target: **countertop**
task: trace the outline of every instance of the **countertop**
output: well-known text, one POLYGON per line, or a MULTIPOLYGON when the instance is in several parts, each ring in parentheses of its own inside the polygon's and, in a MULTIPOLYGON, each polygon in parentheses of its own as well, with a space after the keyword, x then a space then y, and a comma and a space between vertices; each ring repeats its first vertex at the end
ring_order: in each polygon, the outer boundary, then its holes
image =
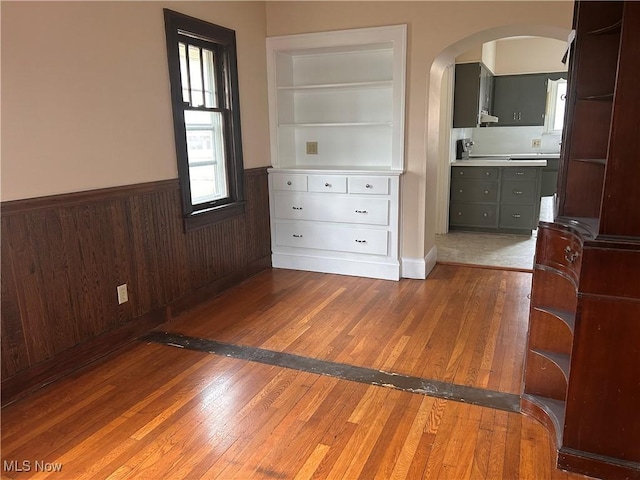
POLYGON ((473 155, 468 159, 460 159, 454 160, 450 163, 455 166, 532 166, 543 167, 547 165, 547 159, 559 159, 560 153, 516 153, 512 154, 478 155, 473 155))

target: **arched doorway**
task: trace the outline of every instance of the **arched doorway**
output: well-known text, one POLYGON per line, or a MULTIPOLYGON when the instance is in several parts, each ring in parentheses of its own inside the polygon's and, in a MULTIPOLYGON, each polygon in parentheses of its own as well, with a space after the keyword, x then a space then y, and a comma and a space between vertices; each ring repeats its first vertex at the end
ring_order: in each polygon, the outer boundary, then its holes
POLYGON ((453 82, 453 68, 456 57, 481 44, 510 37, 527 36, 549 38, 566 42, 570 30, 542 25, 510 25, 479 32, 454 43, 441 52, 431 66, 428 100, 427 156, 427 203, 436 207, 430 212, 427 208, 425 220, 427 235, 443 234, 447 232, 450 176, 450 166, 451 152, 454 147, 451 135, 452 126, 453 82))

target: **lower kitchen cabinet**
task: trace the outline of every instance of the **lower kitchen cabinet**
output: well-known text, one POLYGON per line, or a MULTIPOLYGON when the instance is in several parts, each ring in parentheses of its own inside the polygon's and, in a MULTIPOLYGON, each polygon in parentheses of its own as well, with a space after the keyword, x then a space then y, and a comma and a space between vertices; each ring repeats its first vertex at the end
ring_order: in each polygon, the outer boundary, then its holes
POLYGON ((488 167, 476 166, 452 166, 449 218, 450 228, 454 230, 466 230, 517 233, 530 235, 532 230, 538 225, 541 177, 541 167, 529 166, 488 167))
POLYGON ((394 280, 400 279, 399 244, 399 172, 306 170, 302 169, 274 169, 269 169, 269 182, 272 252, 272 267, 342 274, 394 280))

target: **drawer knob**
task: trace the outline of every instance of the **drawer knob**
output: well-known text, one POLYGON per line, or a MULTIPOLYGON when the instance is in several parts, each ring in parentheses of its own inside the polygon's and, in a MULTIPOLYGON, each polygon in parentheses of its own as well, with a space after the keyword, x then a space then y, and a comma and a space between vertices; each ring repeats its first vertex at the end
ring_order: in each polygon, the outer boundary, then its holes
POLYGON ((301 234, 293 234, 292 236, 295 238, 301 238, 304 236, 301 234))
POLYGON ((483 217, 488 217, 488 213, 484 212, 486 213, 483 213, 483 217))
POLYGON ((458 216, 462 216, 462 212, 458 212, 457 214, 458 216))
POLYGON ((366 214, 369 212, 365 210, 355 210, 355 213, 362 214, 366 214))
POLYGON ((489 194, 489 192, 490 191, 486 190, 484 192, 485 195, 489 194))
POLYGON ((292 183, 290 180, 285 183, 289 186, 293 185, 292 184, 292 183))
POLYGON ((459 171, 459 175, 462 175, 460 176, 464 175, 464 171, 459 171))
POLYGON ((370 189, 374 187, 370 184, 366 184, 365 187, 365 188, 370 189))
POLYGON ((486 176, 491 176, 491 172, 487 171, 486 173, 485 171, 486 176))
POLYGON ((463 193, 463 189, 459 189, 459 193, 463 193))
POLYGON ((521 191, 515 190, 514 189, 512 193, 515 195, 521 195, 524 193, 521 191))
POLYGON ((520 176, 525 175, 525 172, 521 171, 514 172, 515 175, 519 175, 520 176))
POLYGON ((365 240, 355 239, 355 242, 358 243, 364 244, 368 242, 365 240))
POLYGON ((328 188, 332 186, 331 185, 330 183, 325 183, 324 186, 328 188))
POLYGON ((565 260, 569 263, 574 263, 580 254, 571 250, 570 246, 566 246, 564 250, 564 256, 565 260))
POLYGON ((293 206, 292 209, 295 210, 303 210, 303 207, 299 207, 293 206))
POLYGON ((521 214, 512 214, 512 217, 515 218, 521 218, 521 214))

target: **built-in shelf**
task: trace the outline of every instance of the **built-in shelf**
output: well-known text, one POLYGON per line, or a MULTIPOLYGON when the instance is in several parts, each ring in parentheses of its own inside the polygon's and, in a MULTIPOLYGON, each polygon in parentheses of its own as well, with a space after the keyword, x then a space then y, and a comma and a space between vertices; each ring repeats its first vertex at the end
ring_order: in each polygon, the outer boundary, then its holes
POLYGON ((542 306, 534 307, 535 310, 543 312, 551 315, 557 318, 566 324, 572 334, 574 333, 575 321, 575 313, 550 307, 542 306))
POLYGON ((369 82, 350 82, 326 84, 292 85, 294 86, 279 86, 276 88, 280 91, 309 92, 314 92, 329 91, 347 89, 358 89, 381 88, 390 88, 394 85, 392 81, 371 81, 369 82))
POLYGON ((579 98, 578 99, 578 100, 587 101, 613 101, 614 97, 614 93, 606 93, 608 94, 593 95, 583 96, 579 98))
POLYGON ((588 35, 598 35, 618 33, 621 31, 622 19, 612 24, 586 33, 588 35))
POLYGON ((569 377, 570 363, 570 359, 568 355, 560 354, 555 352, 551 352, 539 349, 533 349, 532 352, 550 361, 557 366, 562 372, 567 382, 569 377))
POLYGON ((523 394, 523 400, 527 401, 534 404, 544 412, 552 422, 554 426, 558 445, 562 445, 562 439, 565 420, 565 402, 541 396, 528 394, 523 394))
POLYGON ((393 122, 318 122, 316 123, 282 123, 277 126, 282 127, 355 127, 382 126, 389 127, 393 126, 393 122))
POLYGON ((602 158, 575 158, 571 161, 579 162, 595 164, 603 166, 605 166, 607 162, 606 159, 602 158))

